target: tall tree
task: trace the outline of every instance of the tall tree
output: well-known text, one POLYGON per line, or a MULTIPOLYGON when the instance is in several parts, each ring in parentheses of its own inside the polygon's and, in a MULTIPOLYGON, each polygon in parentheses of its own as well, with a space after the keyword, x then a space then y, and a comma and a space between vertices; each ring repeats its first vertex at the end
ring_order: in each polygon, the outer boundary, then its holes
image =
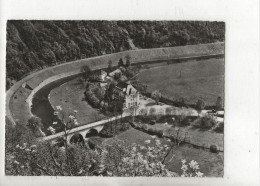
POLYGON ((107 70, 109 74, 112 70, 112 60, 109 60, 108 63, 108 67, 107 70))
POLYGON ((125 67, 126 66, 127 67, 131 66, 131 61, 130 63, 131 57, 128 53, 125 57, 126 61, 125 67))
POLYGON ((201 98, 199 99, 198 100, 196 104, 196 108, 198 111, 198 116, 204 108, 205 107, 205 103, 201 98))
POLYGON ((159 101, 162 95, 160 90, 155 90, 152 94, 152 98, 155 99, 157 106, 159 103, 159 101))
POLYGON ((121 66, 124 66, 124 63, 122 58, 120 58, 118 64, 119 68, 121 66))
POLYGON ((83 77, 86 79, 90 77, 88 76, 90 76, 92 72, 91 68, 87 65, 83 66, 81 69, 82 74, 83 72, 83 77))

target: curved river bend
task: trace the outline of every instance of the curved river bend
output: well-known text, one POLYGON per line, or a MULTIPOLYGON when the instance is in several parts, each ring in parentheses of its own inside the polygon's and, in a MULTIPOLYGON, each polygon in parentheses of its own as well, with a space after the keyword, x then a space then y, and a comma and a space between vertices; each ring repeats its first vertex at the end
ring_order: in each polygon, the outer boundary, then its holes
POLYGON ((51 133, 46 129, 50 126, 51 126, 54 120, 54 110, 49 100, 49 95, 52 89, 53 89, 60 86, 65 83, 80 76, 82 74, 79 74, 75 75, 60 79, 49 84, 45 86, 37 92, 34 96, 32 100, 32 106, 31 110, 32 114, 38 117, 42 120, 43 125, 43 129, 42 130, 46 135, 50 135, 51 133))

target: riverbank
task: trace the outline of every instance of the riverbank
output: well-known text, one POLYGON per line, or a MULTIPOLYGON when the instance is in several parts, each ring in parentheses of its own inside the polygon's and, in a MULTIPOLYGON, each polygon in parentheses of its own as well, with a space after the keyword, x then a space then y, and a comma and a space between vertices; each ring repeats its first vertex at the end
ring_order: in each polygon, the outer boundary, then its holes
POLYGON ((30 95, 32 98, 36 90, 41 88, 43 82, 48 83, 45 79, 52 78, 52 81, 62 73, 65 77, 71 75, 71 72, 80 73, 81 67, 87 64, 91 66, 92 69, 98 69, 107 68, 107 63, 110 59, 112 62, 112 66, 116 66, 120 58, 125 58, 126 55, 130 55, 134 64, 140 63, 140 64, 149 62, 150 61, 160 61, 165 60, 187 58, 197 56, 210 56, 218 54, 224 55, 224 43, 220 42, 221 43, 215 43, 185 46, 165 48, 149 49, 145 49, 130 51, 123 52, 95 57, 66 63, 55 66, 49 67, 29 75, 23 79, 19 81, 9 89, 6 93, 6 116, 14 126, 16 122, 26 123, 31 116, 30 109, 30 101, 26 101, 30 95))

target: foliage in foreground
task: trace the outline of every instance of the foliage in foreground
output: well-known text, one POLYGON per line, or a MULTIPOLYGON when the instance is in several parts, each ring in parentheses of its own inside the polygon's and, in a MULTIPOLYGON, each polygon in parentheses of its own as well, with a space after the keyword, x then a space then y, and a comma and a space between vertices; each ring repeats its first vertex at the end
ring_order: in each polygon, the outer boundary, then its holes
POLYGON ((198 166, 192 161, 190 166, 194 166, 189 170, 183 170, 182 175, 169 171, 165 166, 164 162, 169 152, 175 145, 162 145, 160 140, 158 138, 154 141, 149 140, 145 141, 145 145, 134 144, 126 145, 123 141, 115 140, 108 144, 102 146, 98 146, 93 150, 83 143, 72 144, 72 145, 67 144, 69 148, 61 147, 47 143, 40 142, 35 139, 32 134, 28 134, 28 128, 17 128, 7 127, 6 140, 6 174, 9 175, 27 175, 25 176, 36 175, 63 176, 202 176, 203 174, 199 172, 198 166), (151 145, 153 143, 156 145, 151 145))

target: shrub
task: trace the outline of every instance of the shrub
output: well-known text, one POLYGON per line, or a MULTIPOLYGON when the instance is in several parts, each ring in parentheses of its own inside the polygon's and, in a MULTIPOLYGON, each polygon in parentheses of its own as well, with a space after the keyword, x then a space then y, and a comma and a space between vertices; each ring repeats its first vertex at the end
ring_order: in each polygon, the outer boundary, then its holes
POLYGON ((201 119, 200 128, 205 129, 209 129, 213 127, 216 123, 214 119, 211 117, 205 116, 207 117, 202 117, 201 119))
POLYGON ((159 137, 162 137, 163 135, 163 131, 161 130, 157 130, 156 133, 159 137))
POLYGON ((143 124, 143 128, 146 132, 148 129, 148 125, 146 123, 144 126, 143 124))
POLYGON ((152 120, 156 120, 156 116, 152 115, 142 116, 144 115, 138 115, 140 116, 136 116, 136 120, 139 121, 143 122, 144 123, 148 123, 152 120))
POLYGON ((211 145, 210 148, 210 152, 215 153, 219 152, 218 151, 218 149, 217 145, 211 145))
POLYGON ((194 122, 192 123, 193 127, 195 127, 205 130, 210 129, 214 126, 216 125, 216 121, 210 116, 204 116, 206 117, 202 117, 198 119, 194 122))
POLYGON ((156 124, 156 120, 150 120, 149 124, 153 125, 156 124))
POLYGON ((165 123, 165 122, 169 123, 173 123, 172 117, 174 116, 171 115, 163 115, 159 117, 158 120, 159 123, 165 123))
POLYGON ((224 131, 224 122, 223 122, 219 123, 219 125, 213 130, 218 133, 223 133, 224 131))

